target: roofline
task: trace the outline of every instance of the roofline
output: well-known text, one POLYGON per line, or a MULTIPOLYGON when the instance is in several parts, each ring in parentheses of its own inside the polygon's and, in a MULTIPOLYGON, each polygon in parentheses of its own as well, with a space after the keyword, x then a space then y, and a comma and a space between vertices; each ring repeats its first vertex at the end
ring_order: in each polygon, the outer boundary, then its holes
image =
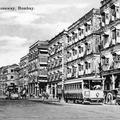
POLYGON ((85 17, 92 13, 94 13, 94 10, 96 10, 96 11, 100 9, 94 8, 93 8, 83 16, 78 19, 78 20, 68 27, 68 31, 72 29, 73 25, 75 27, 78 23, 79 25, 79 21, 82 21, 80 20, 85 19, 85 17))
POLYGON ((49 44, 53 41, 58 37, 61 36, 64 32, 68 32, 65 30, 63 30, 63 31, 59 33, 50 40, 49 39, 49 44))

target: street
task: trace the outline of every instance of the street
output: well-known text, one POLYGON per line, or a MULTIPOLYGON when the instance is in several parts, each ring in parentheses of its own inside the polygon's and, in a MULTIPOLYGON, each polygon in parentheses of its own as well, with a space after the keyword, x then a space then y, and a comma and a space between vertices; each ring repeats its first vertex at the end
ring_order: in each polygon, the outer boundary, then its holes
POLYGON ((120 118, 120 106, 116 105, 89 105, 71 104, 59 105, 45 104, 37 102, 23 101, 15 101, 3 102, 4 101, 0 102, 0 120, 114 120, 119 120, 120 118))

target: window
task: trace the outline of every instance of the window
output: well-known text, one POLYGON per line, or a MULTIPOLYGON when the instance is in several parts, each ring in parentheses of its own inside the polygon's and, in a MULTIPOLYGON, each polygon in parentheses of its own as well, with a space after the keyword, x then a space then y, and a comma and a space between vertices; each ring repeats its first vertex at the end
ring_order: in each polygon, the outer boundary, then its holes
POLYGON ((75 77, 76 73, 76 68, 78 67, 72 66, 72 76, 75 77))
POLYGON ((106 19, 109 19, 109 15, 110 14, 106 13, 106 19))
POLYGON ((105 58, 104 60, 103 58, 103 63, 104 65, 108 65, 109 63, 109 58, 105 58))
POLYGON ((15 70, 11 69, 11 73, 12 72, 15 70))
POLYGON ((84 29, 80 29, 79 32, 80 37, 84 32, 84 29))
POLYGON ((77 33, 74 33, 73 35, 73 39, 76 39, 77 37, 77 33))
POLYGON ((81 54, 83 51, 83 47, 80 47, 79 45, 79 53, 81 54))
POLYGON ((116 41, 116 29, 112 30, 112 39, 115 39, 116 41))
POLYGON ((90 25, 88 23, 85 27, 85 31, 88 32, 90 29, 90 25))
POLYGON ((118 7, 114 5, 112 5, 111 8, 111 19, 109 20, 114 21, 118 16, 117 15, 119 12, 119 7, 118 7))
POLYGON ((67 73, 70 74, 71 72, 71 68, 68 67, 67 69, 67 73))
POLYGON ((77 85, 77 89, 81 89, 82 87, 82 83, 78 83, 77 85))
POLYGON ((120 37, 120 29, 117 29, 116 32, 116 36, 119 37, 120 37))
POLYGON ((67 58, 70 58, 71 56, 71 54, 68 50, 67 54, 67 58))
POLYGON ((86 69, 90 69, 91 65, 90 63, 86 62, 86 69))
POLYGON ((114 58, 115 63, 116 62, 120 62, 120 55, 116 55, 114 58))
POLYGON ((69 36, 68 39, 68 43, 72 40, 71 36, 69 36))
POLYGON ((77 50, 76 49, 72 49, 73 51, 73 55, 74 57, 77 53, 77 50))
POLYGON ((108 41, 109 35, 105 35, 107 34, 103 35, 104 37, 104 46, 108 41))
POLYGON ((100 15, 102 15, 102 22, 106 23, 105 22, 105 12, 104 12, 100 15))
POLYGON ((90 85, 90 81, 86 80, 84 80, 84 89, 89 89, 90 85))
POLYGON ((15 76, 11 76, 11 79, 15 78, 13 77, 15 76))
POLYGON ((82 71, 83 69, 83 65, 79 64, 79 71, 82 71))
POLYGON ((89 44, 88 42, 87 48, 88 52, 90 50, 91 46, 90 42, 89 44))

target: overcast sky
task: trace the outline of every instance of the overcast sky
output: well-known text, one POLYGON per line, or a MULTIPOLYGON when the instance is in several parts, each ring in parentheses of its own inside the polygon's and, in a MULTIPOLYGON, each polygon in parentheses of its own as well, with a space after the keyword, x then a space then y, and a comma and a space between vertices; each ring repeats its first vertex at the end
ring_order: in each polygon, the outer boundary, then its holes
POLYGON ((6 65, 8 65, 16 63, 18 64, 21 57, 22 57, 28 53, 29 47, 31 44, 38 40, 49 40, 52 38, 64 29, 65 29, 91 9, 94 8, 99 8, 100 6, 100 0, 0 0, 0 8, 7 7, 15 7, 15 11, 9 10, 10 11, 0 9, 0 67, 6 65), (35 9, 31 10, 17 10, 18 6, 25 7, 32 7, 35 9))

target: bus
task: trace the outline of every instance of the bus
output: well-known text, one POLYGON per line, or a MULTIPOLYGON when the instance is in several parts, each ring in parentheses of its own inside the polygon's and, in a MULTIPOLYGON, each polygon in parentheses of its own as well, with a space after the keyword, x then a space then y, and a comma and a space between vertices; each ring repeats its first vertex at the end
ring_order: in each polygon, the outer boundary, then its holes
MULTIPOLYGON (((73 101, 75 103, 90 103, 94 102, 103 103, 104 97, 104 78, 100 78, 91 77, 87 78, 83 78, 75 79, 71 81, 72 80, 68 80, 64 82, 64 98, 66 102, 71 101, 73 101)), ((62 93, 61 92, 62 85, 60 82, 58 85, 58 97, 60 98, 62 93)))

